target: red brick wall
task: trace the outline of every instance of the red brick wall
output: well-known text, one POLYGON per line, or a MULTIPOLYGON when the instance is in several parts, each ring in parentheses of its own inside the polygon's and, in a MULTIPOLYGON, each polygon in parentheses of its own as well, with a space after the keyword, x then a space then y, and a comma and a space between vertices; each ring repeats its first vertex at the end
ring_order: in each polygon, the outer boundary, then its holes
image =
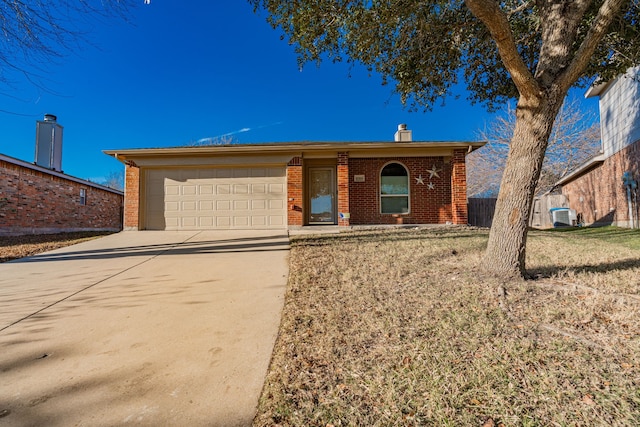
POLYGON ((139 221, 140 205, 140 170, 138 167, 130 165, 126 165, 125 170, 125 187, 124 222, 124 228, 130 230, 138 230, 140 227, 139 221))
MULTIPOLYGON (((404 224, 441 224, 454 221, 452 201, 452 163, 460 161, 456 156, 452 162, 445 162, 442 157, 400 158, 349 158, 349 184, 351 225, 382 224, 396 224, 398 219, 391 214, 381 214, 379 197, 380 179, 380 172, 384 165, 393 161, 403 164, 409 171, 410 205, 410 213, 401 215, 404 224), (439 177, 434 176, 431 180, 428 171, 434 166, 437 168, 439 177), (354 182, 354 175, 365 175, 365 182, 354 182), (421 175, 424 180, 424 185, 417 183, 416 178, 421 175), (430 190, 428 186, 429 182, 434 183, 434 189, 430 190)), ((460 181, 463 170, 458 164, 456 168, 456 180, 460 181)), ((466 221, 466 194, 464 194, 464 215, 466 221)), ((456 220, 460 220, 462 208, 458 205, 458 216, 456 220)), ((466 193, 466 186, 460 190, 466 193)))
MULTIPOLYGON (((575 209, 577 214, 582 215, 585 224, 613 224, 623 226, 629 226, 629 219, 626 189, 623 185, 622 176, 625 171, 630 171, 635 180, 640 181, 640 140, 604 160, 602 165, 563 186, 562 193, 567 197, 570 208, 575 209)), ((640 212, 636 206, 636 217, 640 216, 640 212)))
POLYGON ((288 225, 293 226, 303 226, 303 206, 304 202, 303 197, 303 175, 302 158, 296 157, 291 160, 287 166, 287 207, 288 225))
MULTIPOLYGON (((339 213, 348 213, 350 208, 349 177, 349 153, 338 153, 337 166, 337 178, 338 204, 337 208, 339 213)), ((350 218, 342 218, 338 217, 338 226, 350 226, 350 218)))
POLYGON ((123 196, 84 184, 0 160, 0 233, 13 234, 50 233, 89 230, 102 230, 119 231, 122 225, 122 216, 123 196), (86 205, 80 204, 80 189, 86 189, 86 205))
POLYGON ((452 176, 451 182, 452 204, 452 213, 453 217, 452 222, 455 224, 461 224, 466 225, 468 221, 467 194, 466 183, 466 169, 465 156, 466 150, 454 150, 454 154, 451 160, 452 176))

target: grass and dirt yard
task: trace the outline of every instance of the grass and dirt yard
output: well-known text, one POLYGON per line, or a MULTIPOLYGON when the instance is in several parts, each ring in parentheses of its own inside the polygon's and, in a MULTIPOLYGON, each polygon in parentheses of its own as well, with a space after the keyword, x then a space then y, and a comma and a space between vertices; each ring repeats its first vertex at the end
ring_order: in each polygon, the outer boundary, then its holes
POLYGON ((85 232, 80 232, 49 234, 40 234, 16 236, 0 236, 0 263, 29 256, 67 246, 111 234, 113 232, 100 232, 89 231, 85 232))
POLYGON ((481 257, 487 241, 487 230, 450 228, 357 231, 332 235, 294 237, 290 257, 290 277, 280 332, 254 426, 625 426, 640 425, 640 232, 613 228, 531 231, 528 243, 529 280, 504 281, 481 273, 481 257))

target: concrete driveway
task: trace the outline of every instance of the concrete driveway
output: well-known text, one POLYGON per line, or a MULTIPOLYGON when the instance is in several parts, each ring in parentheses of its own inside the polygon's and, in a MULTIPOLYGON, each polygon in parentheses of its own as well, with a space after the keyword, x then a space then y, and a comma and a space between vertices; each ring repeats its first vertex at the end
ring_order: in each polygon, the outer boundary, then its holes
POLYGON ((21 260, 0 264, 0 426, 113 426, 117 425, 180 426, 243 426, 251 424, 270 359, 279 324, 287 278, 288 237, 286 231, 152 232, 125 232, 21 260))

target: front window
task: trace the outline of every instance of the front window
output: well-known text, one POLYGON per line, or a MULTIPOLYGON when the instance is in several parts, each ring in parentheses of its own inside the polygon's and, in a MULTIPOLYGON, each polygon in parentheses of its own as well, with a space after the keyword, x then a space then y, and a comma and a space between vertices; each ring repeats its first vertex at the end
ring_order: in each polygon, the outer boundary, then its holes
POLYGON ((409 178, 408 173, 405 167, 398 163, 389 163, 381 171, 380 189, 381 211, 384 214, 404 214, 409 212, 409 178))

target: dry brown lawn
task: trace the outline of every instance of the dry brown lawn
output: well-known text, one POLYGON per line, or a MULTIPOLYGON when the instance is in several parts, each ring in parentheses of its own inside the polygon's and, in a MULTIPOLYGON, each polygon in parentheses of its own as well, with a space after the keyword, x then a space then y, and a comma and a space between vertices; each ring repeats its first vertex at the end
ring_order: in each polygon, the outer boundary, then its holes
POLYGON ((481 274, 481 256, 489 234, 484 230, 451 227, 393 230, 375 230, 295 238, 292 242, 289 283, 280 332, 254 424, 260 426, 634 426, 640 424, 640 232, 613 228, 530 232, 527 263, 532 278, 525 281, 503 281, 481 274))
POLYGON ((110 234, 112 232, 73 232, 71 233, 43 234, 39 235, 7 236, 0 236, 0 263, 33 255, 55 249, 71 245, 110 234))

